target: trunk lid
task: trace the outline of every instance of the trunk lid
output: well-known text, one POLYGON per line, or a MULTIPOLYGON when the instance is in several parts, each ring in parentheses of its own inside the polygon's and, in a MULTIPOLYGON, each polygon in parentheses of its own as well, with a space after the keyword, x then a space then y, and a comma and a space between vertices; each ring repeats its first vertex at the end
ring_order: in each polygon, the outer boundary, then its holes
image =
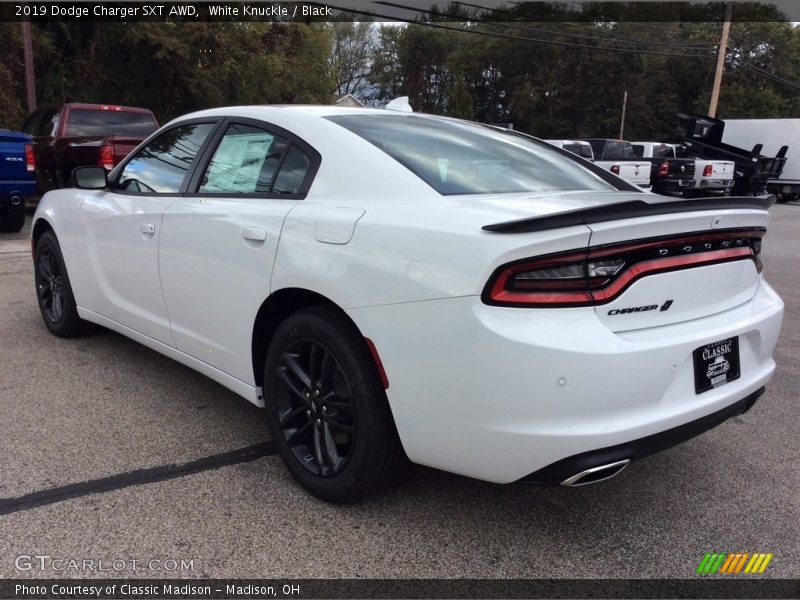
MULTIPOLYGON (((590 231, 583 255, 578 245, 558 249, 563 260, 548 258, 539 261, 542 267, 531 266, 514 273, 492 289, 492 300, 535 304, 581 302, 592 305, 599 319, 613 332, 622 332, 668 325, 705 317, 739 306, 752 298, 760 285, 760 264, 758 254, 769 216, 767 210, 774 197, 674 200, 651 194, 633 194, 617 197, 602 205, 591 205, 522 219, 484 225, 483 230, 500 234, 549 233, 571 231, 579 224, 590 231), (543 290, 558 297, 546 301, 532 293, 526 297, 525 290, 543 290), (563 278, 565 292, 556 292, 552 281, 563 278)), ((536 255, 529 255, 528 265, 535 262, 536 255)))
POLYGON ((621 332, 679 323, 719 313, 745 303, 755 295, 760 281, 759 270, 749 251, 750 242, 763 236, 768 220, 768 212, 759 210, 727 210, 635 218, 588 225, 592 231, 589 243, 591 247, 610 245, 634 241, 656 242, 649 256, 632 267, 642 269, 642 265, 667 261, 665 270, 646 273, 630 282, 623 292, 610 301, 594 307, 599 319, 612 331, 621 332))
POLYGON ((733 180, 735 164, 731 161, 722 161, 706 160, 696 159, 695 180, 698 182, 702 180, 709 181, 726 181, 733 180), (707 168, 711 168, 711 173, 707 175, 707 168))
POLYGON ((646 187, 650 184, 651 164, 649 161, 598 161, 597 164, 615 173, 620 177, 635 185, 642 187, 646 187))

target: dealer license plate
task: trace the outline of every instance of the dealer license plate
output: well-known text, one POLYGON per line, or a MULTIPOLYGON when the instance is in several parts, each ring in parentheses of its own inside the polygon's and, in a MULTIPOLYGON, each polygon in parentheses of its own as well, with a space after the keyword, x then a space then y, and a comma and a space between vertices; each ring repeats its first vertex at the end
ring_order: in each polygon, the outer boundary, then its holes
POLYGON ((740 377, 740 368, 739 345, 738 337, 734 337, 707 344, 693 351, 695 389, 697 394, 716 388, 740 377))

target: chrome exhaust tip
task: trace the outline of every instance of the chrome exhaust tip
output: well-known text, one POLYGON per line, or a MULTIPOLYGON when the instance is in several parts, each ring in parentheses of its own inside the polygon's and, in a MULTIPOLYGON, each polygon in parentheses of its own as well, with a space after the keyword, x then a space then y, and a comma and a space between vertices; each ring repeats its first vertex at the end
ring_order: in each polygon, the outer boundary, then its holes
POLYGON ((560 485, 568 487, 573 487, 593 484, 607 480, 619 474, 631 462, 630 458, 598 466, 580 472, 562 481, 560 485))
POLYGON ((20 196, 14 195, 10 197, 10 203, 15 206, 20 205, 23 201, 23 200, 20 196))

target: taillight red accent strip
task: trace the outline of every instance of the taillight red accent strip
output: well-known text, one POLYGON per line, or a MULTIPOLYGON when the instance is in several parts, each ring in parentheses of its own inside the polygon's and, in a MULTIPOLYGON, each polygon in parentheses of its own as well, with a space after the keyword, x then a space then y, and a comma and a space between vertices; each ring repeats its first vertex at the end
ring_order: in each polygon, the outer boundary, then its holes
POLYGON ((596 302, 601 303, 608 302, 617 296, 630 284, 637 279, 649 275, 694 266, 698 266, 753 257, 752 249, 743 247, 706 252, 692 255, 661 258, 635 264, 625 271, 607 287, 601 290, 591 292, 596 302))
MULTIPOLYGON (((684 245, 694 246, 727 239, 762 238, 766 231, 754 229, 745 231, 732 231, 653 240, 593 248, 581 253, 572 253, 530 260, 502 267, 496 272, 493 282, 483 296, 486 303, 515 306, 540 306, 544 307, 596 305, 606 303, 616 298, 635 281, 646 276, 671 271, 738 260, 752 259, 760 273, 761 269, 760 261, 750 245, 651 259, 632 263, 606 284, 601 280, 599 289, 597 280, 584 279, 585 289, 573 291, 552 289, 541 291, 528 291, 509 289, 509 281, 520 273, 579 263, 587 263, 595 259, 611 256, 625 257, 641 252, 665 247, 674 248, 684 245)), ((559 286, 559 280, 549 281, 554 289, 559 286)), ((541 286, 547 286, 549 280, 541 280, 541 286)))

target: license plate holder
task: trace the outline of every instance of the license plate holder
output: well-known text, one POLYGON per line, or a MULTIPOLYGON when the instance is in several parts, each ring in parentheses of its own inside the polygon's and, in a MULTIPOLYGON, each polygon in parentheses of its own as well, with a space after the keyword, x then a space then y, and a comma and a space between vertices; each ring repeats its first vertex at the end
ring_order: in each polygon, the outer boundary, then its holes
POLYGON ((693 354, 695 389, 697 395, 735 380, 741 376, 740 367, 739 342, 738 336, 710 343, 695 349, 693 354))

